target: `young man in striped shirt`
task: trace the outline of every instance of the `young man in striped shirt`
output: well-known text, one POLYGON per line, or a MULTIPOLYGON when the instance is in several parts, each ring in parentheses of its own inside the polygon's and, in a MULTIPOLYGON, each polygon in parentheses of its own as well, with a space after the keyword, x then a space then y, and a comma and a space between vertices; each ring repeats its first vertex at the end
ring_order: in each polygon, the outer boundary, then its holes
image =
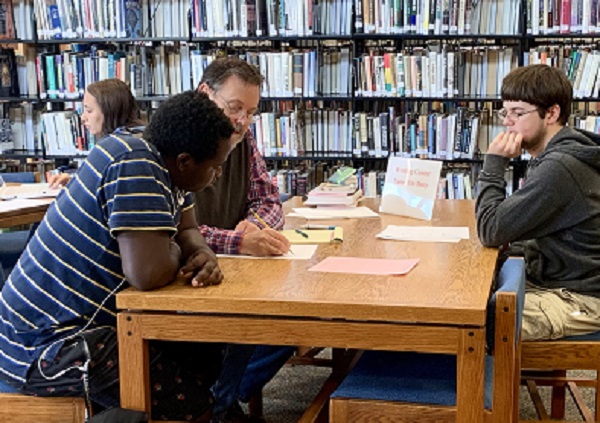
MULTIPOLYGON (((206 286, 220 283, 223 277, 214 254, 198 231, 191 192, 198 191, 215 182, 232 147, 233 126, 219 108, 202 93, 189 92, 172 97, 157 110, 142 139, 123 127, 103 138, 91 152, 76 175, 52 205, 0 293, 0 378, 22 392, 42 396, 84 396, 100 409, 119 405, 119 392, 115 294, 130 285, 142 290, 159 288, 173 281, 178 273, 189 278, 193 286, 206 286)), ((157 342, 151 351, 152 417, 159 419, 206 421, 210 418, 212 398, 209 389, 220 369, 220 352, 201 344, 172 344, 168 347, 157 342)), ((114 108, 114 102, 96 101, 114 108)))

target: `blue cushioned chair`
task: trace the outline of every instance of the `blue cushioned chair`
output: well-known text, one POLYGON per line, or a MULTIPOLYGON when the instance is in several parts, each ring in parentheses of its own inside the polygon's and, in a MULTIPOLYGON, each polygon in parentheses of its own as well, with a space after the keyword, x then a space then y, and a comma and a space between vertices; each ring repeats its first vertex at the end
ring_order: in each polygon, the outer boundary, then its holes
POLYGON ((563 419, 565 412, 565 403, 566 391, 569 391, 582 417, 584 422, 600 422, 600 383, 599 379, 600 371, 600 332, 587 335, 568 337, 552 341, 528 341, 522 343, 521 367, 524 369, 521 376, 522 381, 527 387, 540 420, 563 419), (537 385, 552 386, 551 405, 551 412, 549 416, 544 407, 537 389, 537 385), (593 413, 583 399, 578 387, 591 387, 595 389, 595 413, 593 413), (596 370, 595 376, 590 378, 578 377, 567 377, 567 370, 596 370))
POLYGON ((11 386, 0 380, 0 422, 5 423, 81 423, 85 422, 85 401, 81 398, 69 397, 37 397, 20 394, 11 386))
POLYGON ((1 175, 4 181, 4 182, 15 183, 29 183, 40 182, 40 174, 37 172, 12 172, 8 173, 2 173, 1 175))
MULTIPOLYGON (((331 397, 330 404, 330 422, 377 421, 404 422, 445 422, 456 421, 457 366, 456 355, 405 352, 368 351, 364 353, 331 397)), ((488 323, 486 333, 490 353, 485 357, 485 395, 484 400, 486 421, 500 422, 504 423, 518 420, 519 356, 519 338, 525 287, 525 267, 522 259, 509 259, 502 267, 496 279, 496 290, 491 297, 488 306, 488 323)))

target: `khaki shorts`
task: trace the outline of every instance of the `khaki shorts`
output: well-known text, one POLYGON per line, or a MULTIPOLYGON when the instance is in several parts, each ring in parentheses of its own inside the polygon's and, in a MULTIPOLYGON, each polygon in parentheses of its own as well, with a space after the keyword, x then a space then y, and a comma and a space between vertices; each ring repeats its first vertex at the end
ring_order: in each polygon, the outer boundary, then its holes
POLYGON ((559 339, 568 336, 581 335, 600 331, 600 298, 579 294, 563 289, 552 289, 542 288, 527 282, 523 316, 522 341, 559 339))

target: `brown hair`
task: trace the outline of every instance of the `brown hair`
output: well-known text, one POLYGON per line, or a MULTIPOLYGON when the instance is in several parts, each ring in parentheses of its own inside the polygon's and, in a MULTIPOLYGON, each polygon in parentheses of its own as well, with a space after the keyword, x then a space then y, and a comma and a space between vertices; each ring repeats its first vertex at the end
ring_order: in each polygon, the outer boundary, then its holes
POLYGON ((539 64, 514 69, 505 77, 502 84, 501 95, 502 100, 509 101, 523 101, 529 103, 538 107, 538 114, 544 119, 547 110, 556 104, 560 107, 560 113, 558 121, 562 125, 566 125, 571 111, 571 106, 573 99, 573 87, 563 71, 557 68, 539 64))
POLYGON ((86 89, 89 94, 93 96, 98 104, 103 115, 103 123, 101 136, 105 136, 111 133, 120 127, 124 126, 128 127, 141 125, 143 124, 139 117, 139 110, 138 105, 127 84, 118 79, 107 79, 90 84, 86 89))
POLYGON ((233 56, 214 60, 204 71, 200 84, 205 83, 213 90, 218 91, 223 83, 231 77, 236 76, 247 84, 255 86, 260 86, 263 80, 262 76, 256 67, 243 60, 233 56))

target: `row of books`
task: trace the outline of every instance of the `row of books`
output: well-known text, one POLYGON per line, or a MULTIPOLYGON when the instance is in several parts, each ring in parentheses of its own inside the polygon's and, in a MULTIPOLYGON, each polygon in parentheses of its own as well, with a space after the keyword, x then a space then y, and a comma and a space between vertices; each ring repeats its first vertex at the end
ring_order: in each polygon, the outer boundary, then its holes
MULTIPOLYGON (((503 126, 498 118, 464 108, 459 108, 451 114, 435 113, 426 114, 408 113, 399 114, 391 107, 388 112, 376 114, 356 113, 340 110, 307 110, 280 115, 264 112, 251 127, 261 153, 265 157, 276 157, 329 156, 353 158, 398 156, 427 158, 447 161, 469 159, 487 151, 487 147, 503 126)), ((73 110, 45 113, 35 110, 31 103, 2 105, 6 119, 0 119, 0 152, 13 151, 46 151, 47 155, 68 156, 83 156, 95 145, 95 139, 81 124, 79 113, 82 107, 80 102, 75 102, 73 110)), ((569 125, 600 134, 600 115, 588 115, 578 112, 570 116, 569 125)))
POLYGON ((334 154, 344 154, 350 156, 353 144, 352 113, 346 110, 327 110, 317 109, 292 112, 286 114, 262 113, 250 127, 257 142, 259 150, 265 156, 295 157, 307 154, 317 154, 327 152, 334 154))
MULTIPOLYGON (((518 35, 522 0, 353 0, 205 0, 15 0, 2 0, 6 13, 0 20, 0 37, 32 40, 34 31, 32 16, 37 20, 37 39, 176 37, 185 39, 191 31, 193 37, 300 36, 317 34, 338 35, 350 35, 353 27, 356 33, 398 34, 405 33, 445 35, 494 34, 518 35), (188 15, 191 11, 191 28, 188 27, 188 15), (355 10, 354 26, 352 20, 353 6, 355 10)), ((597 0, 527 0, 527 32, 534 35, 579 33, 590 34, 600 32, 600 7, 597 0)))
POLYGON ((476 185, 474 186, 470 173, 463 171, 447 171, 444 176, 440 178, 436 197, 440 199, 476 199, 476 185))
POLYGON ((433 43, 425 47, 408 48, 398 53, 372 51, 355 59, 358 84, 357 96, 373 97, 382 96, 413 97, 443 97, 468 96, 499 97, 502 80, 517 64, 517 56, 513 47, 458 47, 454 45, 433 43))
MULTIPOLYGON (((181 38, 189 36, 188 21, 188 15, 190 11, 190 0, 146 0, 151 14, 147 32, 149 37, 168 38, 181 38)), ((146 32, 143 20, 141 23, 140 36, 146 32)), ((144 8, 145 4, 143 2, 140 8, 143 15, 146 11, 144 8)), ((126 0, 126 9, 128 4, 132 0, 126 0)), ((132 33, 136 32, 137 28, 134 27, 132 33)))
POLYGON ((129 84, 134 96, 155 95, 172 95, 192 88, 192 60, 198 56, 191 53, 187 44, 177 47, 161 44, 153 48, 144 46, 133 45, 122 51, 104 50, 93 45, 90 50, 83 45, 76 51, 64 51, 60 53, 40 53, 34 56, 34 67, 29 60, 24 65, 19 67, 19 81, 22 95, 34 95, 39 93, 41 99, 81 99, 88 85, 97 81, 112 78, 118 78, 129 84), (32 80, 38 84, 30 84, 32 80))
POLYGON ((355 0, 356 13, 355 28, 357 33, 397 34, 408 33, 428 35, 439 35, 496 34, 517 35, 519 31, 519 18, 521 14, 521 0, 491 0, 485 1, 465 0, 355 0))
POLYGON ((527 26, 526 30, 528 34, 538 35, 553 34, 570 34, 574 33, 583 34, 592 34, 600 32, 600 3, 596 0, 527 0, 527 26))
MULTIPOLYGON (((34 9, 37 26, 36 31, 38 40, 81 38, 136 38, 153 36, 147 32, 148 21, 143 11, 152 10, 146 8, 152 6, 153 1, 157 5, 162 1, 146 0, 34 0, 34 9)), ((168 1, 168 5, 177 4, 177 1, 168 1)), ((178 24, 182 19, 178 16, 178 24)), ((186 13, 182 9, 179 13, 186 13)))
POLYGON ((32 40, 34 37, 34 27, 32 18, 33 14, 33 0, 15 0, 14 5, 12 0, 0 0, 0 39, 17 39, 32 40))
POLYGON ((577 128, 586 130, 590 132, 596 133, 600 133, 600 116, 594 115, 583 116, 575 115, 571 115, 571 121, 572 119, 571 125, 577 128))
POLYGON ((72 156, 85 154, 95 145, 95 139, 82 124, 79 114, 73 111, 45 112, 40 117, 39 136, 45 147, 46 154, 52 156, 72 156))
POLYGON ((24 103, 19 105, 2 105, 8 118, 0 120, 0 133, 6 132, 3 123, 6 119, 10 122, 8 129, 10 135, 0 137, 0 152, 15 151, 40 152, 45 151, 47 155, 68 156, 85 155, 93 146, 96 140, 82 124, 80 116, 81 103, 77 104, 79 111, 72 110, 42 113, 34 109, 33 104, 29 103, 24 103))
POLYGON ((598 97, 600 92, 600 50, 596 49, 592 50, 592 46, 588 47, 582 46, 577 47, 565 45, 554 45, 534 48, 524 53, 524 64, 545 64, 563 69, 563 70, 573 85, 574 95, 575 98, 581 98, 598 97))
MULTIPOLYGON (((306 196, 310 199, 310 193, 324 184, 328 176, 334 172, 336 168, 318 163, 311 166, 289 169, 275 169, 270 171, 271 177, 281 192, 293 196, 306 196)), ((443 167, 439 181, 436 196, 440 199, 475 199, 478 194, 477 180, 481 166, 474 165, 467 168, 453 168, 443 167)), ((357 189, 351 197, 354 198, 359 193, 366 198, 375 198, 381 196, 385 182, 386 170, 366 170, 361 167, 356 171, 357 189)), ((512 194, 512 170, 508 169, 506 173, 508 195, 512 194)))
POLYGON ((34 111, 32 103, 26 103, 19 105, 4 103, 1 105, 2 115, 7 117, 9 125, 2 125, 2 137, 0 137, 0 153, 16 150, 27 150, 32 151, 41 150, 41 146, 38 135, 35 131, 38 127, 36 120, 40 115, 34 111))
POLYGON ((347 35, 351 33, 352 0, 247 0, 243 1, 225 0, 106 0, 35 0, 35 16, 38 23, 37 35, 40 40, 82 38, 115 38, 170 37, 181 38, 189 36, 188 13, 192 15, 191 30, 193 37, 284 36, 299 36, 316 34, 347 35))
POLYGON ((269 113, 261 113, 251 127, 261 153, 267 157, 295 157, 305 155, 331 155, 345 157, 387 157, 390 153, 410 157, 434 158, 446 160, 461 159, 471 159, 478 153, 486 151, 490 140, 501 130, 498 120, 481 119, 480 114, 464 107, 458 107, 454 113, 434 113, 426 114, 406 113, 399 115, 392 106, 386 112, 371 114, 363 112, 352 113, 344 110, 305 110, 283 114, 269 113))
MULTIPOLYGON (((155 46, 133 45, 126 46, 124 50, 105 49, 101 46, 88 46, 79 44, 76 51, 69 50, 58 53, 36 53, 30 47, 18 62, 19 91, 21 95, 39 95, 43 99, 76 99, 82 97, 87 84, 109 78, 118 78, 128 83, 135 96, 172 95, 198 86, 205 68, 219 55, 219 51, 204 53, 186 43, 181 43, 177 46, 161 44, 155 46)), ((264 78, 261 94, 265 97, 278 97, 328 95, 350 96, 351 63, 349 47, 336 48, 296 50, 289 52, 262 52, 250 51, 238 55, 258 67, 264 78)))
MULTIPOLYGON (((507 73, 518 65, 516 51, 513 47, 469 47, 446 44, 432 43, 424 47, 406 48, 397 53, 383 49, 373 49, 353 60, 350 48, 343 46, 285 51, 237 51, 236 55, 257 67, 265 78, 261 90, 262 97, 350 96, 352 88, 351 63, 355 65, 355 96, 360 97, 397 97, 410 98, 433 97, 440 98, 469 97, 498 98, 502 80, 507 73)), ((0 96, 39 95, 43 99, 74 99, 82 97, 88 83, 108 78, 118 78, 130 84, 134 96, 171 95, 196 87, 200 82, 205 68, 216 58, 223 54, 223 50, 216 49, 204 52, 191 43, 182 42, 175 45, 162 43, 155 46, 127 45, 118 50, 113 46, 74 44, 73 49, 55 53, 36 53, 34 48, 23 48, 23 55, 15 57, 12 49, 0 49, 0 62, 6 61, 9 69, 16 69, 17 82, 0 86, 0 96)), ((544 63, 562 68, 573 83, 575 98, 597 97, 600 90, 600 52, 587 46, 553 45, 533 48, 524 54, 525 65, 532 63, 544 63)))
MULTIPOLYGON (((476 199, 479 194, 479 187, 477 183, 481 169, 481 164, 473 164, 467 167, 445 166, 442 170, 442 175, 439 181, 437 193, 437 198, 442 199, 476 199)), ((512 181, 515 177, 515 171, 511 165, 505 171, 504 178, 506 182, 506 196, 512 195, 514 186, 512 181)), ((519 179, 519 186, 522 186, 523 180, 519 179)))
POLYGON ((222 37, 285 36, 303 36, 316 34, 327 35, 351 35, 352 0, 246 0, 242 1, 230 0, 191 0, 192 24, 192 37, 222 37))
POLYGON ((315 96, 316 94, 327 96, 336 95, 349 96, 351 92, 351 56, 350 49, 346 47, 332 48, 285 52, 264 52, 258 53, 259 69, 264 78, 261 95, 265 97, 315 96))
MULTIPOLYGON (((391 154, 400 156, 452 160, 472 159, 487 151, 487 146, 503 128, 501 120, 494 114, 490 115, 461 107, 450 113, 435 112, 427 114, 409 113, 398 114, 392 106, 387 113, 369 114, 363 112, 353 113, 342 110, 306 110, 284 114, 262 113, 251 126, 252 131, 262 155, 266 157, 332 156, 343 157, 386 157, 391 154)), ((587 115, 577 112, 570 117, 570 125, 600 134, 600 115, 587 115)))

